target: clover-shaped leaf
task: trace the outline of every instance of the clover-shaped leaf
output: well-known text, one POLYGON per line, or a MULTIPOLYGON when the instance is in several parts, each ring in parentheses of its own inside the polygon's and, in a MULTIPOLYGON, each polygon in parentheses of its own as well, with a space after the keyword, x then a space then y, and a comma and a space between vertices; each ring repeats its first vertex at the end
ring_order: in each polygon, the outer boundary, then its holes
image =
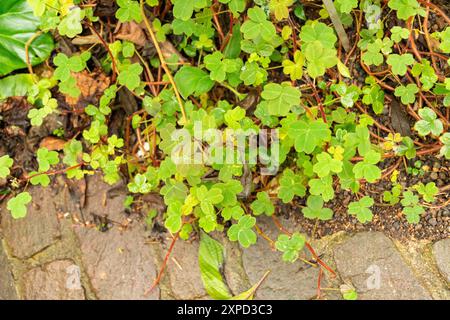
POLYGON ((293 106, 300 104, 300 98, 301 94, 299 90, 287 84, 268 83, 270 84, 265 85, 261 97, 269 102, 269 114, 276 116, 286 116, 289 112, 293 106))
POLYGON ((138 63, 133 63, 135 64, 124 65, 121 69, 117 80, 118 80, 119 84, 125 86, 131 91, 135 90, 140 84, 141 80, 140 76, 143 71, 143 67, 138 63))
POLYGON ((434 182, 430 182, 425 185, 422 182, 415 186, 415 187, 418 192, 423 198, 426 202, 430 202, 430 203, 434 201, 435 197, 439 191, 439 189, 434 182))
POLYGON ((423 207, 419 205, 413 205, 415 206, 407 207, 403 208, 403 211, 402 211, 405 215, 408 222, 408 223, 415 224, 419 223, 420 219, 420 217, 425 211, 423 207))
POLYGON ((355 202, 351 202, 348 207, 348 213, 352 215, 356 215, 357 219, 362 223, 366 223, 367 222, 372 221, 373 215, 371 209, 368 209, 374 204, 374 200, 370 197, 366 196, 355 202))
POLYGON ((398 43, 403 39, 408 39, 409 37, 409 30, 405 28, 403 28, 399 26, 395 26, 390 30, 391 32, 391 39, 398 43))
POLYGON ((403 76, 406 74, 407 70, 407 66, 412 65, 415 61, 412 55, 412 54, 407 53, 402 55, 394 54, 390 54, 387 59, 387 63, 391 66, 393 74, 403 76))
POLYGON ((255 215, 260 215, 264 213, 268 216, 270 216, 274 213, 275 209, 273 204, 269 197, 268 193, 266 192, 258 192, 257 195, 257 200, 253 201, 250 207, 255 215))
POLYGON ((321 22, 313 22, 313 23, 305 25, 301 28, 300 37, 302 41, 307 47, 317 41, 319 41, 324 48, 330 48, 328 49, 334 48, 337 38, 332 28, 321 22))
POLYGON ((269 3, 269 7, 272 13, 273 12, 277 20, 281 20, 285 19, 289 17, 289 6, 291 6, 294 2, 294 0, 271 0, 269 3))
POLYGON ((315 41, 307 46, 304 52, 306 60, 308 61, 307 68, 307 72, 312 78, 316 78, 324 75, 327 68, 330 68, 336 65, 338 61, 337 57, 337 53, 336 49, 325 46, 319 41, 315 41))
POLYGON ((291 80, 298 80, 302 78, 303 74, 303 69, 305 62, 305 58, 303 54, 300 50, 297 50, 294 55, 294 61, 289 60, 285 60, 282 62, 283 68, 283 72, 288 75, 290 76, 291 80))
POLYGON ((285 169, 281 178, 280 179, 280 187, 278 193, 278 197, 285 203, 289 203, 293 199, 295 195, 300 196, 304 196, 306 192, 306 189, 303 183, 303 178, 299 175, 294 173, 290 168, 285 169))
POLYGON ((416 99, 415 95, 419 92, 419 89, 416 84, 412 83, 413 84, 409 84, 406 86, 401 85, 396 88, 394 93, 396 97, 400 97, 403 104, 410 104, 414 103, 416 99))
POLYGON ((426 107, 419 110, 419 116, 423 119, 415 122, 414 128, 420 136, 426 136, 431 133, 432 134, 438 136, 443 132, 443 125, 441 120, 437 119, 437 114, 431 109, 426 107))
POLYGON ((231 207, 227 207, 222 210, 221 214, 225 221, 227 221, 231 219, 238 220, 243 216, 245 212, 244 211, 240 205, 238 205, 231 207))
POLYGON ((308 183, 310 187, 310 193, 313 195, 320 195, 323 199, 324 201, 328 201, 334 198, 334 194, 333 181, 332 177, 330 175, 323 178, 317 179, 311 179, 308 183))
POLYGON ((36 154, 37 156, 37 161, 39 166, 39 170, 40 172, 44 172, 49 170, 51 165, 56 165, 59 161, 58 152, 54 151, 49 151, 48 149, 44 148, 39 148, 36 154))
POLYGON ((188 66, 184 66, 175 74, 174 79, 178 89, 183 98, 187 98, 190 94, 200 95, 209 91, 213 87, 215 82, 211 79, 209 74, 202 70, 196 67, 188 66))
POLYGON ((307 207, 303 208, 302 211, 303 214, 306 218, 311 219, 327 220, 331 219, 333 215, 333 211, 331 209, 327 208, 323 208, 323 203, 322 197, 318 196, 314 196, 312 195, 308 197, 307 202, 307 207))
POLYGON ((382 48, 383 44, 381 39, 378 39, 373 42, 368 44, 367 45, 367 51, 363 53, 362 58, 363 62, 368 65, 373 65, 378 66, 382 64, 384 60, 384 55, 380 52, 382 48))
POLYGON ((5 155, 1 157, 0 158, 0 178, 6 178, 10 173, 10 169, 12 166, 14 161, 8 156, 10 155, 5 155))
POLYGON ((295 148, 297 152, 304 152, 311 155, 315 148, 321 145, 325 142, 330 141, 331 137, 331 132, 329 128, 327 123, 325 123, 321 120, 311 121, 313 122, 306 122, 301 120, 292 123, 289 128, 288 135, 295 140, 295 148))
POLYGON ((224 59, 223 54, 219 51, 217 51, 204 57, 204 62, 206 67, 210 72, 210 79, 221 82, 225 80, 227 73, 232 73, 238 71, 243 64, 237 59, 224 59))
POLYGON ((201 209, 206 213, 211 215, 214 214, 214 205, 218 204, 223 201, 224 197, 223 199, 222 191, 220 188, 212 187, 212 188, 208 190, 209 189, 205 186, 203 185, 195 189, 195 195, 196 197, 200 202, 201 209))
POLYGON ((305 237, 298 233, 293 233, 290 237, 285 234, 279 235, 277 240, 275 243, 276 249, 283 252, 282 260, 289 262, 295 262, 298 258, 300 249, 301 251, 305 244, 305 237))
MULTIPOLYGON (((121 22, 126 22, 133 21, 133 20, 139 23, 142 21, 142 16, 140 11, 140 7, 138 2, 133 0, 117 0, 117 4, 119 5, 119 9, 117 10, 116 15, 117 19, 121 22)), ((190 1, 180 1, 183 2, 192 2, 190 1)))
POLYGON ((27 212, 27 204, 31 202, 32 198, 30 194, 27 192, 23 192, 21 193, 20 193, 16 196, 10 199, 7 204, 7 209, 10 211, 13 218, 16 219, 24 218, 26 216, 27 212))
POLYGON ((179 231, 181 229, 182 225, 182 205, 180 201, 174 201, 169 204, 166 212, 167 216, 165 222, 165 226, 171 233, 175 233, 179 231))
POLYGON ((244 35, 244 39, 255 39, 259 37, 269 42, 276 34, 275 26, 271 22, 267 20, 267 17, 264 11, 259 7, 256 6, 247 10, 247 12, 249 19, 243 23, 241 27, 241 31, 244 35))
POLYGON ((399 19, 406 20, 411 17, 418 14, 422 14, 423 16, 424 11, 420 6, 417 0, 390 0, 388 3, 389 8, 393 9, 397 11, 397 16, 399 19))
POLYGON ((313 169, 316 174, 321 178, 328 176, 331 172, 335 173, 338 173, 342 171, 342 165, 343 165, 342 161, 332 158, 330 154, 326 152, 321 152, 323 153, 318 154, 316 158, 317 158, 317 162, 314 166, 313 169))
POLYGON ((372 183, 376 181, 381 178, 381 171, 376 164, 381 160, 381 156, 377 151, 371 150, 364 156, 364 160, 359 162, 354 166, 353 170, 356 179, 365 178, 368 182, 372 183))
POLYGON ((229 228, 227 233, 228 237, 231 241, 238 241, 242 247, 247 248, 251 245, 256 243, 257 237, 255 233, 252 229, 256 223, 256 219, 249 215, 245 215, 240 218, 237 224, 234 224, 229 228))
POLYGON ((68 11, 70 12, 62 19, 58 26, 58 30, 60 35, 70 37, 68 38, 73 38, 77 35, 81 33, 83 30, 81 22, 85 17, 85 10, 81 10, 78 6, 68 11))

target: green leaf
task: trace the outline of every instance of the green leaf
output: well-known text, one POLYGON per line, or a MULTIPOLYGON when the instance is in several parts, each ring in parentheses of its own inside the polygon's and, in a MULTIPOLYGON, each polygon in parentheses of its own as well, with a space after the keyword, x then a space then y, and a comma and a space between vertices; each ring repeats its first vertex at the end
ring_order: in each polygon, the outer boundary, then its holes
MULTIPOLYGON (((40 24, 40 19, 34 16, 33 11, 26 0, 2 0, 0 8, 0 76, 3 76, 15 70, 27 67, 26 61, 25 50, 26 43, 38 32, 38 28, 40 24)), ((49 34, 43 34, 36 37, 29 47, 29 57, 31 65, 36 65, 46 60, 52 52, 54 45, 52 38, 49 34)))
POLYGON ((356 215, 357 219, 362 223, 366 223, 367 222, 372 221, 373 215, 371 209, 368 209, 374 204, 374 200, 370 197, 369 196, 365 196, 358 201, 350 203, 348 209, 348 213, 352 215, 356 215))
POLYGON ((393 74, 403 76, 406 74, 407 70, 407 66, 412 65, 415 61, 412 55, 412 54, 407 53, 402 55, 394 54, 390 54, 387 59, 387 63, 391 66, 393 74))
POLYGON ((303 69, 305 62, 305 58, 303 54, 302 54, 300 50, 297 50, 294 55, 294 61, 286 60, 285 59, 282 63, 283 67, 283 73, 289 75, 290 75, 291 80, 298 80, 302 78, 303 74, 303 69))
POLYGON ((289 262, 295 262, 298 258, 300 249, 301 251, 305 244, 305 237, 299 233, 295 233, 290 236, 283 234, 279 235, 277 240, 275 244, 276 249, 283 252, 282 260, 289 262))
POLYGON ((409 30, 405 28, 399 26, 395 26, 390 30, 391 32, 391 39, 398 43, 404 39, 408 39, 409 37, 409 30))
POLYGON ((310 191, 311 195, 320 195, 323 199, 324 201, 328 201, 334 198, 334 195, 333 180, 331 176, 326 176, 326 177, 318 179, 313 179, 309 180, 308 184, 310 187, 310 191))
POLYGON ((327 208, 323 208, 323 203, 324 203, 321 197, 319 196, 314 196, 312 195, 308 197, 307 202, 307 207, 303 208, 302 211, 303 214, 306 218, 311 219, 327 220, 331 219, 333 215, 333 211, 331 209, 327 208))
POLYGON ((403 193, 403 199, 401 200, 401 204, 404 206, 413 206, 418 204, 419 203, 419 199, 418 196, 414 195, 415 194, 411 191, 407 191, 403 193))
POLYGON ((408 223, 415 224, 419 223, 420 221, 420 217, 425 211, 423 207, 419 205, 414 205, 416 206, 409 207, 405 207, 402 212, 406 215, 406 220, 407 218, 408 223))
POLYGON ((231 298, 231 295, 222 278, 221 270, 224 260, 224 254, 223 247, 220 243, 209 236, 202 231, 201 235, 198 258, 199 256, 199 265, 203 284, 206 291, 213 299, 223 300, 231 298))
POLYGON ((238 241, 243 248, 247 248, 251 245, 256 243, 257 237, 255 233, 252 229, 256 222, 256 218, 246 215, 239 219, 239 221, 237 224, 233 224, 228 230, 227 235, 231 241, 238 241))
POLYGON ((10 155, 5 155, 1 157, 0 158, 0 178, 6 178, 10 173, 10 169, 12 166, 14 161, 8 156, 10 155))
POLYGON ((68 37, 73 38, 79 34, 83 31, 82 25, 81 23, 85 16, 85 11, 80 9, 79 7, 76 7, 71 10, 69 10, 68 14, 63 18, 58 26, 58 30, 60 34, 68 37))
POLYGON ((317 162, 313 167, 314 172, 321 178, 328 176, 331 172, 338 173, 342 171, 342 165, 343 165, 342 161, 337 160, 333 158, 332 158, 330 154, 326 152, 322 152, 316 156, 317 160, 317 162))
POLYGON ((357 8, 358 4, 358 0, 336 0, 335 3, 336 6, 338 10, 342 13, 350 13, 352 9, 353 9, 357 8))
POLYGON ((49 185, 50 183, 50 179, 48 175, 44 174, 40 174, 37 172, 30 172, 29 176, 34 176, 30 179, 30 183, 33 185, 40 185, 45 187, 49 185))
POLYGON ((270 10, 274 13, 275 17, 278 21, 285 19, 289 17, 289 6, 291 6, 294 2, 294 0, 270 0, 269 5, 270 10))
POLYGON ((134 64, 123 66, 119 73, 118 80, 119 84, 122 85, 126 86, 130 91, 134 91, 137 87, 139 87, 141 80, 140 76, 143 71, 143 67, 138 63, 134 63, 134 64))
POLYGON ((315 41, 307 46, 304 52, 305 53, 305 57, 308 62, 307 67, 307 72, 312 78, 316 78, 324 75, 327 68, 330 68, 336 65, 338 61, 336 49, 325 46, 319 41, 315 41))
POLYGON ((325 24, 321 22, 313 22, 313 23, 305 25, 301 28, 300 37, 301 41, 308 47, 309 45, 313 44, 317 41, 321 42, 322 47, 331 49, 335 47, 335 45, 337 38, 332 28, 329 27, 325 24))
POLYGON ((173 9, 173 13, 174 17, 180 19, 184 21, 186 21, 190 19, 193 13, 194 9, 194 2, 193 0, 189 1, 185 0, 172 0, 173 5, 174 5, 173 9))
POLYGON ((328 127, 328 125, 321 120, 311 121, 313 122, 306 122, 301 120, 295 122, 291 124, 289 128, 288 135, 295 140, 295 148, 297 152, 304 152, 308 154, 312 153, 316 147, 321 146, 325 142, 331 141, 331 132, 328 127))
POLYGON ((416 149, 413 140, 409 137, 403 137, 402 142, 402 144, 394 148, 398 155, 404 156, 408 159, 413 159, 416 155, 416 149))
POLYGON ((395 90, 395 96, 401 98, 401 102, 406 105, 406 104, 410 104, 414 103, 416 99, 415 95, 419 92, 419 89, 416 84, 408 84, 407 86, 399 85, 395 90))
POLYGON ((397 16, 399 19, 406 20, 411 17, 418 14, 423 12, 423 9, 421 9, 419 3, 415 0, 390 0, 388 3, 389 8, 393 9, 397 11, 397 16))
POLYGON ((2 100, 11 97, 17 97, 26 96, 29 91, 32 87, 34 83, 31 74, 17 74, 15 75, 7 76, 7 77, 0 79, 0 100, 2 100))
POLYGON ((440 138, 440 140, 443 145, 440 151, 440 155, 445 157, 446 159, 450 159, 450 133, 446 132, 448 133, 444 133, 440 138))
POLYGON ((356 179, 364 178, 367 182, 373 183, 381 178, 381 170, 376 164, 381 160, 381 156, 378 152, 371 150, 364 156, 364 160, 359 162, 354 166, 353 170, 356 179))
POLYGON ((180 94, 186 99, 189 95, 193 94, 197 96, 207 92, 214 86, 214 81, 210 78, 209 74, 202 70, 196 67, 188 66, 184 66, 175 74, 174 79, 180 94))
POLYGON ((39 149, 38 149, 36 154, 37 156, 37 160, 39 167, 39 171, 41 172, 45 172, 49 170, 51 165, 56 165, 59 161, 59 159, 58 152, 54 151, 49 151, 49 150, 45 148, 41 148, 39 149))
POLYGON ((288 203, 292 201, 295 195, 302 197, 306 195, 306 189, 303 182, 303 178, 299 175, 294 173, 290 168, 285 169, 281 178, 280 179, 280 187, 278 191, 278 196, 284 203, 288 203))
POLYGON ((438 137, 443 131, 443 125, 441 120, 437 119, 437 114, 431 109, 427 107, 418 110, 419 116, 423 119, 415 122, 414 128, 420 136, 426 136, 430 133, 438 137))
POLYGON ((286 116, 289 112, 292 106, 299 105, 301 93, 297 88, 295 88, 288 84, 282 84, 270 83, 265 85, 261 97, 269 102, 269 111, 270 115, 281 116, 286 116))
POLYGON ((383 44, 381 39, 376 39, 374 42, 367 44, 367 51, 363 53, 362 58, 363 62, 368 65, 373 65, 378 66, 382 64, 384 60, 384 55, 380 52, 382 48, 383 44))
POLYGON ((260 215, 264 213, 268 216, 270 216, 274 213, 275 209, 273 204, 267 192, 258 192, 257 195, 257 200, 253 201, 250 207, 255 215, 260 215))
MULTIPOLYGON (((117 4, 119 5, 119 9, 116 11, 116 15, 117 19, 121 22, 129 22, 134 20, 135 21, 139 23, 142 21, 142 15, 141 15, 139 3, 137 1, 129 0, 117 0, 117 4)), ((181 1, 184 2, 191 2, 189 1, 181 1)))
POLYGON ((439 189, 434 182, 430 182, 425 185, 422 182, 415 186, 415 187, 419 194, 422 195, 423 199, 427 202, 431 203, 435 200, 435 196, 439 193, 439 189))
POLYGON ((241 31, 244 35, 244 39, 255 39, 259 37, 267 41, 271 41, 276 34, 276 30, 274 25, 269 21, 267 19, 265 12, 259 7, 256 6, 247 10, 247 12, 249 19, 245 21, 241 27, 241 31))
MULTIPOLYGON (((246 0, 219 0, 219 2, 223 3, 227 3, 234 17, 238 17, 240 12, 242 12, 245 10, 246 6, 246 0)), ((233 33, 234 35, 234 30, 233 33)))
POLYGON ((10 211, 13 218, 16 219, 24 218, 26 216, 27 212, 27 204, 31 202, 32 198, 30 194, 27 192, 23 192, 21 193, 20 193, 16 196, 10 199, 7 203, 7 209, 10 211))

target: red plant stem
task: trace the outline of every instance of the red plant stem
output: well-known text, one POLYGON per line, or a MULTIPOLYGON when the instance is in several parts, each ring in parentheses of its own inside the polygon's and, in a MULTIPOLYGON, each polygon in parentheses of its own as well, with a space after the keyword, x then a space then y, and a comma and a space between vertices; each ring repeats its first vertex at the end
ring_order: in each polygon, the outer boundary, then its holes
POLYGON ((167 265, 169 257, 173 250, 176 242, 179 237, 179 232, 177 232, 173 238, 170 246, 168 252, 167 252, 162 265, 159 272, 157 277, 154 281, 151 287, 145 291, 144 296, 146 296, 158 285, 162 278, 162 276, 167 265))
POLYGON ((319 272, 317 286, 317 299, 320 299, 321 295, 321 281, 323 273, 322 269, 320 268, 319 267, 319 272))
POLYGON ((317 262, 318 263, 333 275, 334 278, 336 275, 336 273, 326 264, 321 260, 312 247, 308 242, 305 242, 305 245, 309 251, 310 251, 314 258, 317 262))

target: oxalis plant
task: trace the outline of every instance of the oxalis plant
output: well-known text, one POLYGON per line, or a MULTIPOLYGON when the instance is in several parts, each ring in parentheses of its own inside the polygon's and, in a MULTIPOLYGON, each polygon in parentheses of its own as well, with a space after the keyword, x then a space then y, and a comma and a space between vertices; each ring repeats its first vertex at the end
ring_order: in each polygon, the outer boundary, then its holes
MULTIPOLYGON (((100 171, 105 182, 112 185, 123 179, 127 180, 129 193, 124 206, 137 209, 142 195, 157 192, 164 198, 165 212, 150 211, 145 219, 151 226, 159 214, 173 239, 160 273, 149 290, 159 283, 169 256, 178 239, 186 240, 198 234, 200 238, 199 262, 205 289, 215 299, 250 299, 265 277, 246 292, 233 296, 223 280, 220 270, 225 250, 211 235, 220 232, 244 248, 255 245, 258 233, 289 264, 299 260, 319 269, 318 298, 323 271, 333 277, 335 272, 314 252, 307 235, 286 230, 275 217, 281 204, 299 204, 301 209, 292 209, 297 214, 316 221, 333 220, 333 198, 342 189, 354 194, 347 211, 361 223, 369 223, 374 216, 373 208, 379 205, 399 206, 408 223, 418 223, 426 207, 440 207, 433 202, 450 188, 438 188, 433 182, 404 186, 397 181, 402 165, 410 169, 406 174, 419 174, 420 167, 410 165, 426 154, 450 160, 449 108, 450 104, 450 80, 447 76, 450 50, 450 27, 431 32, 428 23, 431 14, 449 24, 449 17, 429 0, 335 0, 332 18, 320 1, 315 3, 291 0, 170 0, 116 0, 113 15, 106 20, 97 13, 97 1, 57 0, 1 0, 0 22, 10 18, 15 24, 0 23, 0 99, 24 95, 31 106, 27 114, 31 126, 41 126, 49 115, 67 112, 61 104, 60 96, 77 100, 83 95, 78 76, 100 72, 110 80, 97 102, 72 111, 83 118, 85 125, 69 136, 63 130, 53 133, 67 141, 62 150, 36 149, 36 171, 22 173, 8 154, 0 156, 0 179, 8 179, 8 187, 1 192, 7 199, 7 208, 15 219, 26 218, 27 208, 33 200, 27 189, 29 185, 50 186, 54 175, 66 175, 68 179, 79 180, 100 171), (138 102, 138 110, 129 114, 119 132, 112 135, 109 127, 120 90, 130 92, 138 102), (258 226, 259 216, 270 216, 281 233, 275 240, 270 237, 258 226), (141 36, 120 40, 112 35, 111 24, 131 26, 141 36), (381 196, 369 192, 368 185, 387 180, 390 187, 381 196), (54 44, 61 37, 78 45, 71 55, 54 44), (398 120, 387 127, 379 120, 387 113, 398 120), (350 37, 353 46, 346 52, 341 44, 350 37), (334 23, 356 31, 348 35, 334 23), (389 28, 387 21, 396 22, 389 28)), ((345 299, 356 299, 356 293, 350 285, 341 291, 345 299)))

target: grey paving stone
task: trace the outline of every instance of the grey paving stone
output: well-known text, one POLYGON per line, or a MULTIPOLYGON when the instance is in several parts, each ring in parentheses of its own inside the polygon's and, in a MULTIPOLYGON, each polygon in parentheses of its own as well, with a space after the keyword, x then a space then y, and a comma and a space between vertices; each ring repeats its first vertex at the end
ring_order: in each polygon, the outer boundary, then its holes
POLYGON ((377 232, 363 232, 356 235, 336 246, 334 250, 334 256, 338 272, 344 281, 349 281, 354 285, 357 290, 359 299, 430 299, 430 295, 414 276, 410 268, 402 259, 391 240, 381 233, 377 232))

